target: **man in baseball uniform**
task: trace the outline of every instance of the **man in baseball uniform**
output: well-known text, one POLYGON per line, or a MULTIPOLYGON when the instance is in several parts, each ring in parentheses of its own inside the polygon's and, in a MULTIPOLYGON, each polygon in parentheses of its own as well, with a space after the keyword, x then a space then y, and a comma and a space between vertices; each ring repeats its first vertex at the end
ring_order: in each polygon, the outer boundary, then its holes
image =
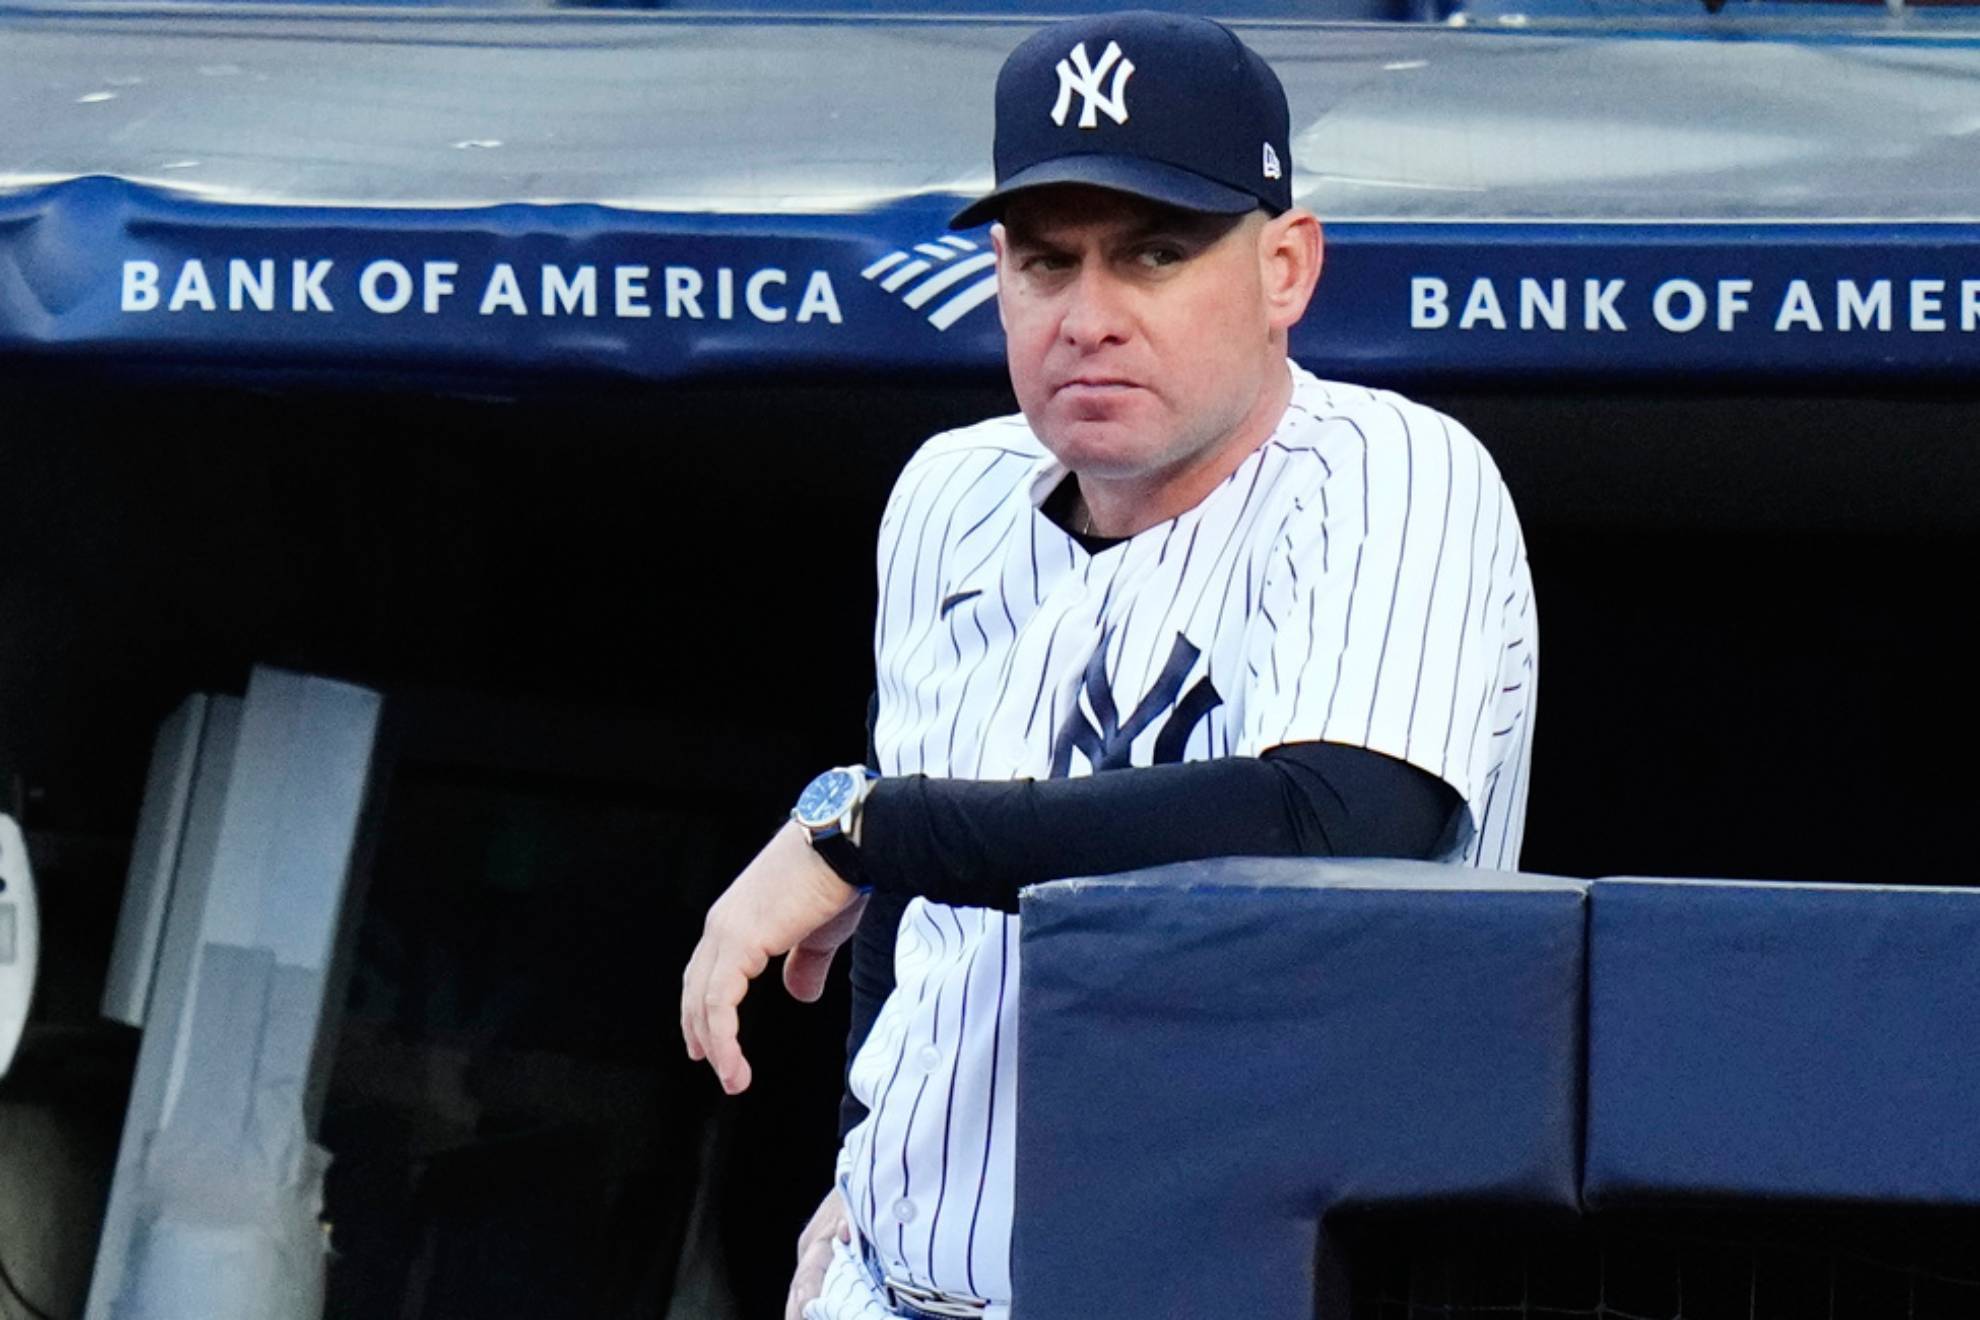
POLYGON ((870 759, 818 776, 784 827, 715 904, 683 981, 682 1034, 732 1094, 750 1083, 736 1027, 747 984, 781 954, 789 992, 816 999, 836 948, 853 941, 854 1051, 836 1181, 801 1240, 788 1314, 825 1320, 1006 1315, 1011 1297, 1019 889, 1034 882, 1224 855, 1403 856, 1512 869, 1522 834, 1536 669, 1533 594, 1517 519, 1492 461, 1459 423, 1392 393, 1316 379, 1285 356, 1321 272, 1321 226, 1292 202, 1288 106, 1273 71, 1220 24, 1183 16, 1128 12, 1045 27, 1010 55, 996 85, 996 187, 952 222, 991 228, 1011 377, 1022 412, 931 438, 902 471, 880 525, 870 759))

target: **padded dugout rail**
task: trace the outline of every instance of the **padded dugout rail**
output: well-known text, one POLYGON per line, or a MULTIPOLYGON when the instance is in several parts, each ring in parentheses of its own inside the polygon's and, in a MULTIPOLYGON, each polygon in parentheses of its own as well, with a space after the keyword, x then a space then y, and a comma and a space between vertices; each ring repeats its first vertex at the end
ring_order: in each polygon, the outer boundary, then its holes
POLYGON ((1975 1051, 1975 1013, 1980 1007, 1980 890, 1656 880, 1606 880, 1595 883, 1591 900, 1587 1200, 1597 1209, 1672 1199, 1782 1199, 1980 1206, 1980 1051, 1975 1051))
POLYGON ((1980 1207, 1980 1068, 1971 1025, 1980 997, 1980 890, 1630 879, 1583 883, 1416 864, 1233 859, 1038 887, 1025 892, 1015 1271, 1026 1320, 1105 1314, 1313 1317, 1325 1215, 1345 1209, 1586 1208, 1595 1211, 1770 1203, 1980 1207))
POLYGON ((1232 859, 1036 887, 1024 893, 1015 1275, 1025 1320, 1094 1315, 1308 1317, 1314 1313, 1320 1220, 1329 1209, 1419 1201, 1571 1207, 1577 1203, 1585 885, 1418 864, 1232 859))

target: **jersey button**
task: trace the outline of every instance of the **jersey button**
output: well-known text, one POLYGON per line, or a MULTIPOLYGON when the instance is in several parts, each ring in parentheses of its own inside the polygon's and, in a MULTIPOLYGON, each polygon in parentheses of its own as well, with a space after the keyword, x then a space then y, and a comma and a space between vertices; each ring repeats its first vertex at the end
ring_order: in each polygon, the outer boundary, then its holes
POLYGON ((940 1067, 943 1057, 941 1051, 933 1045, 925 1045, 918 1051, 917 1061, 921 1070, 925 1073, 933 1073, 940 1067))
POLYGON ((895 1219, 904 1224, 912 1222, 916 1216, 917 1208, 913 1202, 906 1198, 902 1198, 893 1203, 892 1210, 895 1219))

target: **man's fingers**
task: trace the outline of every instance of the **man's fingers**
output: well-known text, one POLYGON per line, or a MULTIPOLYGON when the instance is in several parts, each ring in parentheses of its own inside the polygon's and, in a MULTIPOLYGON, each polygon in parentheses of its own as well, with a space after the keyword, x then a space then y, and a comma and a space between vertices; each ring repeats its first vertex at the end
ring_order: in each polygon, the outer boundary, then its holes
POLYGON ((809 949, 801 945, 786 956, 783 971, 783 983, 793 998, 806 1003, 817 1001, 822 995, 836 951, 836 947, 820 950, 809 949))
POLYGON ((786 956, 783 972, 784 985, 791 995, 802 1002, 815 1002, 822 996, 836 952, 856 931, 867 903, 867 897, 861 894, 838 913, 805 937, 786 956))
POLYGON ((739 1005, 753 976, 763 971, 768 955, 742 950, 710 928, 698 944, 683 975, 681 1026, 685 1048, 691 1059, 708 1061, 727 1093, 736 1094, 748 1088, 752 1073, 739 1045, 739 1005))
POLYGON ((800 1258, 787 1298, 785 1320, 803 1320, 805 1306, 822 1293, 825 1277, 832 1259, 832 1249, 829 1236, 811 1244, 800 1258))
POLYGON ((747 1090, 753 1080, 753 1070, 744 1055, 739 1045, 730 1045, 717 1062, 717 1057, 711 1055, 710 1064, 716 1068, 718 1079, 727 1095, 737 1095, 747 1090))
POLYGON ((785 1320, 804 1320, 805 1305, 821 1295, 834 1255, 833 1240, 851 1243, 851 1221, 843 1199, 836 1188, 828 1192, 799 1235, 796 1253, 796 1267, 786 1306, 785 1320))
POLYGON ((795 1251, 796 1260, 800 1266, 815 1243, 829 1240, 835 1233, 841 1241, 851 1242, 850 1217, 842 1197, 836 1188, 827 1193, 798 1236, 795 1251))
POLYGON ((746 992, 749 978, 738 969, 717 967, 712 971, 701 999, 696 1024, 698 1035, 708 1060, 728 1094, 737 1094, 748 1087, 751 1071, 739 1044, 739 1005, 746 992))
POLYGON ((690 997, 695 993, 692 975, 684 977, 680 1015, 680 1031, 687 1055, 691 1060, 699 1061, 704 1055, 696 1032, 690 1007, 690 997))
POLYGON ((752 980, 766 970, 770 959, 803 942, 811 948, 786 969, 786 984, 800 1000, 815 1001, 822 993, 830 963, 830 949, 851 935, 860 914, 855 893, 819 861, 795 826, 778 832, 711 908, 683 978, 681 1024, 684 1047, 690 1059, 706 1060, 730 1095, 749 1086, 752 1073, 739 1045, 739 1008, 752 980))
POLYGON ((706 1057, 704 1038, 699 1029, 699 1006, 705 992, 704 985, 710 954, 710 938, 705 935, 695 948, 682 978, 681 1030, 688 1057, 692 1060, 699 1061, 706 1057))

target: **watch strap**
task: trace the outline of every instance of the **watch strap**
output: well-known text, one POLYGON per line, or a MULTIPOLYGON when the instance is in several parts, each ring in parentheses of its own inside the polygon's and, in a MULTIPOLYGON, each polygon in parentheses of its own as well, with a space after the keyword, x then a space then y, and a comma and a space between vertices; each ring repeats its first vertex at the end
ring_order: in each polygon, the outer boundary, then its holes
POLYGON ((866 877, 858 848, 844 832, 836 830, 812 836, 811 842, 816 853, 842 880, 864 892, 870 892, 871 886, 866 877))

